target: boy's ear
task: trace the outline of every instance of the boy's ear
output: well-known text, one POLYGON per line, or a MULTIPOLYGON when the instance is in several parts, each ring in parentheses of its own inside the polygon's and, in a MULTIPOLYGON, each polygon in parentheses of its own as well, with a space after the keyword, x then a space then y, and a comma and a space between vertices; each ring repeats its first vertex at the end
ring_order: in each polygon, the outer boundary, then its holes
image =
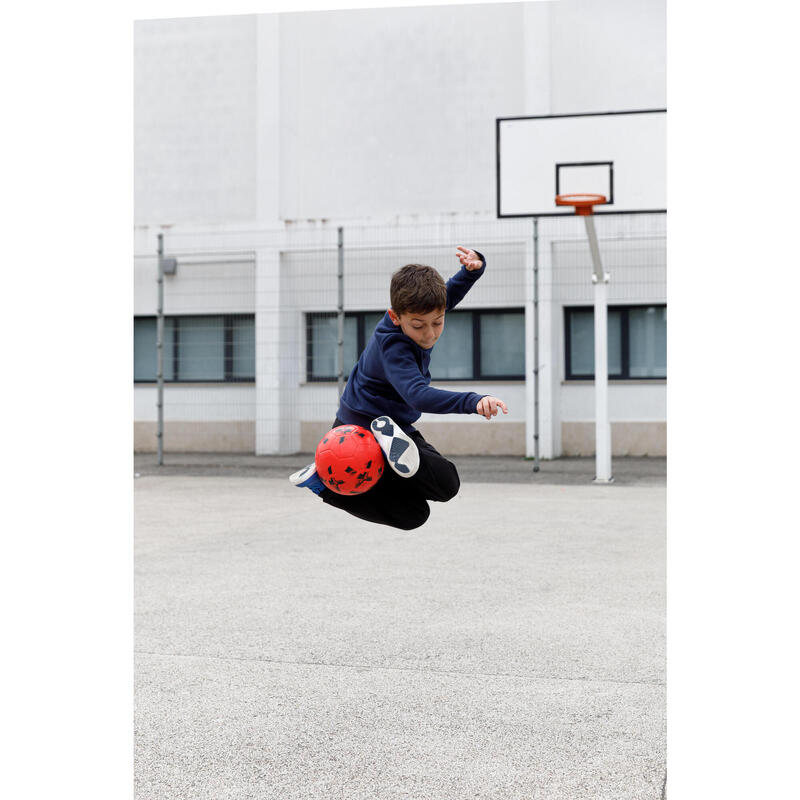
POLYGON ((389 308, 388 311, 390 318, 394 325, 399 326, 400 324, 400 320, 399 316, 395 313, 393 309, 389 308))

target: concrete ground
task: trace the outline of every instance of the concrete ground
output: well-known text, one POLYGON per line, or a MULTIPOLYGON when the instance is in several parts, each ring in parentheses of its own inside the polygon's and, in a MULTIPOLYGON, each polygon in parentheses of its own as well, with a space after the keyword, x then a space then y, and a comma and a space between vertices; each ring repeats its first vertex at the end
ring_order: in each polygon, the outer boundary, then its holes
POLYGON ((459 495, 448 504, 435 504, 426 526, 408 534, 367 524, 325 505, 310 492, 290 486, 285 472, 305 463, 300 456, 267 462, 168 465, 163 468, 146 455, 135 462, 136 596, 136 796, 138 800, 251 798, 372 800, 563 799, 660 800, 665 791, 665 497, 663 460, 616 460, 614 486, 591 485, 592 460, 574 459, 535 474, 523 459, 456 459, 464 479, 459 495))
MULTIPOLYGON (((313 460, 313 453, 285 456, 262 456, 222 453, 165 453, 163 464, 159 467, 155 453, 143 453, 134 455, 134 470, 141 475, 196 475, 270 477, 285 479, 286 475, 313 460)), ((512 456, 447 456, 455 463, 463 482, 488 482, 568 485, 585 485, 591 482, 595 474, 595 458, 563 458, 539 462, 539 470, 534 472, 535 462, 531 459, 512 456)), ((666 458, 629 457, 613 459, 612 466, 616 484, 626 486, 664 486, 666 478, 666 458)))

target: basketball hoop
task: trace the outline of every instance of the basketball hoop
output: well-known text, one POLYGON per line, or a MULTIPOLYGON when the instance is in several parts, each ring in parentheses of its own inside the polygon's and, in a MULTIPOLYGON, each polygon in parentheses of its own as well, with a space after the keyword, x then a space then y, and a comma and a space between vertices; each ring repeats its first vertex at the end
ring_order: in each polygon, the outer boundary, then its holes
POLYGON ((603 204, 607 202, 607 198, 603 195, 597 194, 562 194, 556 196, 555 201, 557 205, 571 205, 575 207, 575 214, 584 216, 593 214, 593 206, 597 204, 603 204))

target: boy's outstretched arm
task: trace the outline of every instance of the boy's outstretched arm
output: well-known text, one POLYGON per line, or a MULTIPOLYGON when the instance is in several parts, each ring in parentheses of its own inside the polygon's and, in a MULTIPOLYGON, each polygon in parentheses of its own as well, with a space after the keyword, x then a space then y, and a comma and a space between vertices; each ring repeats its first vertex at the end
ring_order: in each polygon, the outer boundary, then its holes
POLYGON ((482 396, 474 392, 454 392, 432 387, 427 384, 420 372, 419 366, 408 348, 400 341, 392 341, 384 349, 384 361, 387 378, 398 393, 409 406, 417 411, 441 414, 454 413, 478 413, 490 420, 501 408, 504 413, 508 413, 505 403, 498 398, 491 396, 482 396))
POLYGON ((486 264, 485 257, 477 251, 458 245, 456 254, 462 266, 447 282, 447 299, 446 310, 449 311, 458 305, 474 284, 483 274, 486 264))

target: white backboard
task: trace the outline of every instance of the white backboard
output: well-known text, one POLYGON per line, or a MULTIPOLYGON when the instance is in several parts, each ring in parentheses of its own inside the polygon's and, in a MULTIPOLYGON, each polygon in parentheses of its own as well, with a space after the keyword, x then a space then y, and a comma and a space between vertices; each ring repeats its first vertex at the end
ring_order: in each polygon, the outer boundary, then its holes
POLYGON ((595 214, 666 212, 666 109, 586 114, 501 118, 496 120, 497 217, 553 216, 574 214, 574 208, 555 205, 556 194, 577 193, 603 194, 610 202, 594 207, 595 214))

